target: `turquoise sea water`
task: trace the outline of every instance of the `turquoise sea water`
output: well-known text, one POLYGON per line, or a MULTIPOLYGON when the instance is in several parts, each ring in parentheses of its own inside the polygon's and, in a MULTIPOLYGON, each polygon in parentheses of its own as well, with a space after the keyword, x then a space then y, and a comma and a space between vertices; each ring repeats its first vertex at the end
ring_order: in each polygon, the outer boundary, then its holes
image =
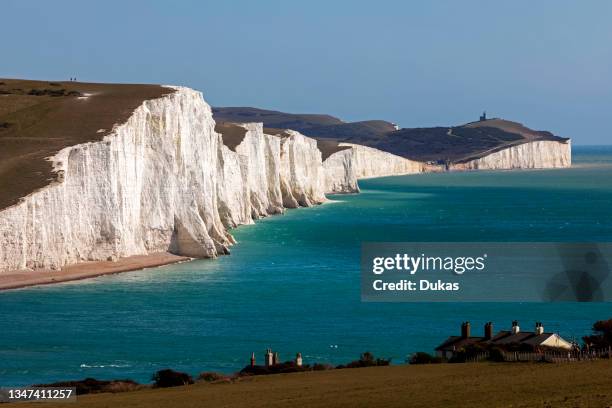
POLYGON ((362 194, 331 197, 335 202, 312 208, 288 211, 284 216, 272 217, 233 231, 238 242, 230 256, 52 286, 45 286, 0 293, 0 385, 17 385, 87 377, 108 378, 129 378, 147 382, 154 371, 168 367, 194 373, 210 370, 233 372, 244 366, 254 350, 260 362, 267 346, 279 352, 282 359, 291 359, 299 350, 308 364, 317 361, 342 363, 356 358, 366 350, 402 362, 412 351, 430 351, 450 334, 458 333, 461 321, 471 320, 474 333, 481 333, 483 323, 492 319, 496 329, 508 328, 511 320, 518 319, 524 329, 531 329, 536 320, 544 322, 546 330, 558 332, 569 339, 587 334, 594 320, 612 317, 611 304, 593 303, 361 303, 360 296, 359 254, 361 241, 612 241, 612 147, 575 148, 573 169, 532 171, 428 174, 361 181, 362 194))

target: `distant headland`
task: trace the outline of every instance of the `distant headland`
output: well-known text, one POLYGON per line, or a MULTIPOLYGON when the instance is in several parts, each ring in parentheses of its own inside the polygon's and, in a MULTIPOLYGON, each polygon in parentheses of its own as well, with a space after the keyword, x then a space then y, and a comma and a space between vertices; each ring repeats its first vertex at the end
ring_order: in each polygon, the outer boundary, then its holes
MULTIPOLYGON (((218 121, 241 123, 256 121, 260 121, 268 128, 290 128, 303 134, 328 143, 348 143, 364 145, 397 155, 412 160, 445 165, 459 169, 469 167, 468 163, 494 153, 527 143, 540 142, 556 142, 562 146, 548 145, 558 147, 560 157, 548 163, 542 162, 541 167, 565 167, 571 163, 570 139, 553 135, 551 132, 533 130, 519 123, 499 118, 488 118, 485 111, 477 121, 451 127, 407 128, 400 128, 397 124, 381 120, 346 122, 329 115, 305 114, 295 114, 245 107, 213 107, 213 117, 218 121)), ((531 167, 526 163, 522 165, 518 163, 508 163, 510 168, 531 167)))

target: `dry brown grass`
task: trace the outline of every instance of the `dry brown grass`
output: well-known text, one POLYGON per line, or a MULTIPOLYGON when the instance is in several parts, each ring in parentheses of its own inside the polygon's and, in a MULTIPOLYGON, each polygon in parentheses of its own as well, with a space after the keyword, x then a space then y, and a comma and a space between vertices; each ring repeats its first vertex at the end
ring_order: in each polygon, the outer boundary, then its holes
POLYGON ((263 130, 264 133, 270 135, 275 135, 283 138, 285 137, 289 137, 290 135, 287 131, 287 129, 264 127, 263 130))
POLYGON ((112 128, 114 124, 123 123, 144 100, 160 97, 174 91, 157 85, 117 84, 106 84, 71 82, 58 82, 4 79, 0 79, 0 124, 7 124, 0 127, 0 209, 13 205, 21 198, 47 185, 55 179, 51 164, 47 159, 65 147, 81 143, 101 140, 112 128), (65 96, 29 95, 38 91, 60 92, 65 96), (77 94, 91 94, 89 98, 79 98, 77 94))
POLYGON ((237 146, 243 141, 247 131, 244 127, 232 123, 226 122, 218 122, 215 126, 215 132, 222 134, 223 144, 235 152, 237 146))
MULTIPOLYGON (((247 378, 235 383, 223 384, 203 384, 167 389, 150 389, 118 394, 99 394, 79 397, 77 405, 45 403, 45 407, 73 406, 92 407, 184 407, 302 407, 492 407, 606 407, 612 405, 612 361, 597 361, 566 364, 488 363, 470 364, 442 364, 419 366, 394 366, 274 375, 247 378)), ((19 405, 24 407, 37 405, 19 405)))
POLYGON ((321 151, 322 155, 322 159, 323 161, 333 154, 337 152, 352 148, 349 146, 340 146, 338 141, 326 140, 317 139, 317 148, 321 151))

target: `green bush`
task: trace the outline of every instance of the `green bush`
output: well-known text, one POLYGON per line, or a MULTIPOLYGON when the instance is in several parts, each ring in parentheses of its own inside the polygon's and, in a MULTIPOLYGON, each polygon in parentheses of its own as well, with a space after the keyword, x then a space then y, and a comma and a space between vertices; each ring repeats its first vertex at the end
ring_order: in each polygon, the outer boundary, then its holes
POLYGON ((351 362, 346 365, 341 365, 336 368, 355 368, 377 366, 388 366, 390 363, 390 359, 376 358, 373 354, 369 352, 361 353, 360 359, 351 362))
POLYGON ((198 380, 199 380, 207 382, 213 382, 230 379, 225 375, 220 373, 214 372, 203 372, 198 376, 198 380))
POLYGON ((321 363, 316 363, 312 366, 312 370, 315 371, 324 371, 333 369, 333 366, 329 365, 331 364, 321 363))
POLYGON ((76 387, 76 395, 80 395, 96 393, 103 393, 107 392, 114 393, 120 392, 133 391, 141 388, 142 386, 136 382, 130 379, 114 380, 99 380, 92 378, 85 378, 87 379, 72 381, 64 381, 47 384, 37 384, 33 387, 76 387))
POLYGON ((157 372, 153 375, 152 379, 154 383, 154 387, 159 388, 163 388, 181 386, 191 384, 195 383, 194 382, 191 376, 185 373, 179 372, 169 369, 165 369, 157 372))
POLYGON ((612 347, 612 319, 607 319, 609 320, 604 320, 595 322, 592 327, 593 335, 583 337, 584 344, 590 347, 595 348, 605 348, 612 347))
POLYGON ((435 364, 440 363, 442 362, 442 358, 437 356, 433 356, 428 353, 424 352, 418 352, 413 354, 409 360, 409 364, 435 364))
MULTIPOLYGON (((306 371, 310 371, 311 367, 308 365, 298 366, 292 361, 288 361, 270 366, 262 366, 258 365, 252 366, 249 365, 243 368, 237 375, 244 376, 265 375, 285 373, 301 372, 306 371)), ((314 367, 311 369, 315 369, 314 367)))

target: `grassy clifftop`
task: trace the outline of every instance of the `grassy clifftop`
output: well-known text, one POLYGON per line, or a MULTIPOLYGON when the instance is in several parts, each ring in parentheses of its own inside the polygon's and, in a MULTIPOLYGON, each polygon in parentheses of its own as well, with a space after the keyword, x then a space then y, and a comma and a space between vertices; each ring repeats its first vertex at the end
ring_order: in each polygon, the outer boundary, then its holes
POLYGON ((250 122, 263 122, 265 127, 271 128, 290 129, 298 131, 305 134, 303 130, 314 127, 343 124, 344 122, 337 118, 329 115, 309 114, 292 114, 281 112, 248 107, 212 107, 213 114, 216 121, 225 122, 247 123, 250 122))
POLYGON ((568 139, 555 136, 551 133, 546 131, 536 131, 528 128, 519 123, 501 119, 491 119, 453 127, 443 127, 403 129, 389 133, 374 142, 374 146, 415 160, 424 161, 459 163, 475 159, 505 148, 537 140, 547 140, 565 143, 568 139))
POLYGON ((100 140, 111 131, 114 125, 125 121, 144 100, 157 98, 174 91, 157 85, 81 83, 68 81, 40 81, 9 79, 0 79, 0 209, 16 204, 19 199, 47 185, 56 178, 51 163, 46 159, 65 147, 82 143, 100 140))
POLYGON ((397 130, 392 123, 380 120, 373 120, 347 123, 328 115, 304 115, 262 110, 253 108, 229 107, 227 108, 214 108, 213 113, 216 119, 232 122, 263 122, 265 126, 294 129, 308 136, 326 141, 356 143, 372 147, 418 161, 428 161, 448 163, 458 163, 474 159, 508 147, 536 140, 547 140, 565 142, 567 139, 556 136, 549 132, 532 130, 519 123, 501 119, 491 119, 450 127, 408 128, 397 130))

